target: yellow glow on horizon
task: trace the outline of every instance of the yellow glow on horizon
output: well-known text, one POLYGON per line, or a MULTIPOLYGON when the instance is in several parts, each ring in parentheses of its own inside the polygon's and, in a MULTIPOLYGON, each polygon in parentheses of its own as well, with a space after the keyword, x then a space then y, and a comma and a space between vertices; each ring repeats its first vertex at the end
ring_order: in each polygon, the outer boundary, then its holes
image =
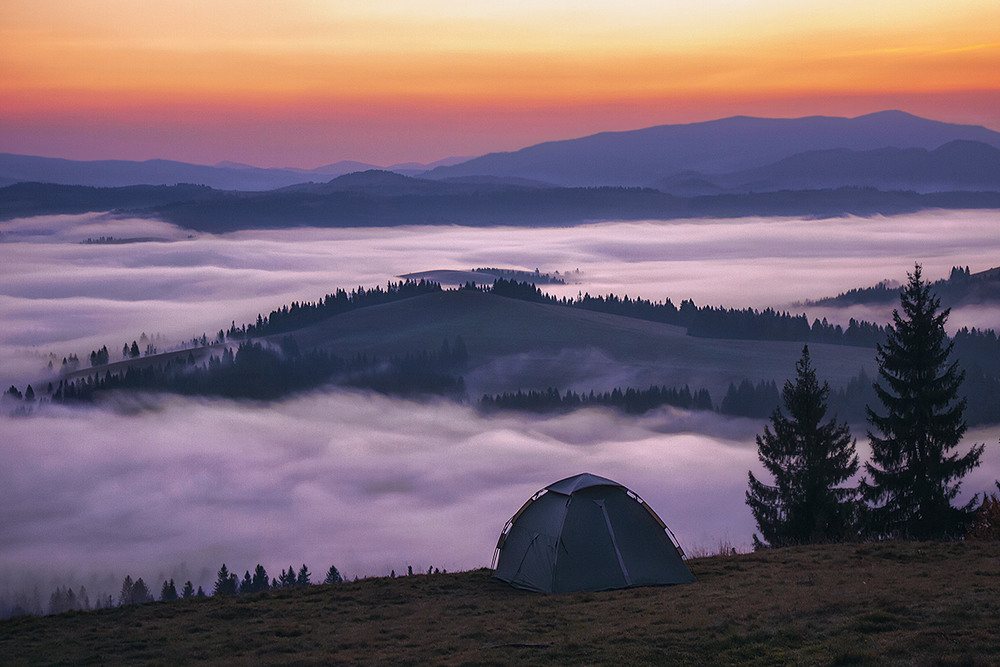
POLYGON ((957 0, 949 4, 926 0, 872 2, 868 0, 701 0, 697 3, 623 0, 611 6, 599 0, 509 0, 504 3, 457 3, 450 0, 288 0, 282 3, 260 0, 164 0, 152 4, 129 0, 7 0, 0 11, 0 126, 33 117, 57 118, 88 110, 203 109, 202 116, 242 109, 299 111, 356 104, 392 107, 400 114, 469 107, 506 109, 651 104, 670 99, 682 105, 697 100, 944 94, 1000 90, 1000 4, 994 0, 957 0))

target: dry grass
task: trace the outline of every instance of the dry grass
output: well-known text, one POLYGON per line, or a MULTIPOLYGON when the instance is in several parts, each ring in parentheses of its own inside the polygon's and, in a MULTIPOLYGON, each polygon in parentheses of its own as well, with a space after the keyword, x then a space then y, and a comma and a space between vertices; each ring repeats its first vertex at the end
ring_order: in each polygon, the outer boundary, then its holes
POLYGON ((783 549, 751 554, 702 558, 688 561, 699 582, 691 585, 547 596, 515 590, 491 578, 486 570, 455 574, 379 579, 225 599, 188 600, 50 617, 27 617, 0 622, 0 662, 7 664, 173 664, 205 661, 226 664, 879 664, 1000 664, 1000 542, 959 544, 897 543, 836 545, 783 549))

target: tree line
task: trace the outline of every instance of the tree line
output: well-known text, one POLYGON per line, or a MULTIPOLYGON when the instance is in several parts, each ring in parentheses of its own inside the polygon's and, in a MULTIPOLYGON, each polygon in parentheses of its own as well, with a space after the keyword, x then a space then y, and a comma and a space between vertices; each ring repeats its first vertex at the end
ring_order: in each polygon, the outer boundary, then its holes
MULTIPOLYGON (((966 267, 952 267, 948 278, 932 282, 930 286, 937 296, 945 305, 953 305, 963 302, 979 303, 1000 300, 1000 271, 993 269, 974 274, 966 267)), ((837 306, 856 304, 891 303, 898 297, 899 288, 888 281, 881 281, 872 287, 850 289, 835 296, 809 302, 810 305, 837 306)))
POLYGON ((377 287, 367 289, 359 287, 350 292, 340 289, 314 302, 296 302, 271 311, 267 316, 258 315, 256 321, 237 328, 234 321, 225 335, 227 338, 237 340, 285 333, 321 322, 334 316, 357 309, 394 302, 426 294, 442 291, 441 285, 437 282, 420 279, 419 281, 407 280, 396 282, 388 282, 385 288, 377 287))
POLYGON ((572 410, 585 407, 602 406, 615 408, 629 414, 641 414, 658 407, 665 405, 692 410, 712 410, 713 406, 709 392, 703 389, 692 392, 687 385, 680 388, 672 388, 654 385, 645 390, 616 388, 610 391, 595 393, 592 389, 589 393, 579 393, 568 390, 564 393, 551 387, 544 391, 535 390, 510 392, 493 395, 483 395, 478 406, 484 411, 511 410, 546 412, 556 410, 572 410))
MULTIPOLYGON (((140 577, 135 579, 126 574, 116 595, 102 593, 92 601, 85 586, 73 587, 57 586, 49 597, 47 606, 43 606, 36 589, 33 597, 19 593, 11 603, 0 599, 0 618, 28 615, 57 614, 73 611, 86 611, 143 604, 158 601, 168 602, 184 599, 249 595, 276 590, 308 587, 315 584, 333 585, 345 583, 346 579, 335 565, 331 565, 321 580, 316 580, 306 564, 297 569, 292 566, 272 578, 259 562, 253 571, 247 570, 241 578, 223 563, 209 592, 187 580, 179 589, 173 578, 165 579, 159 587, 159 593, 140 577)), ((429 566, 426 575, 446 573, 448 571, 429 566)), ((407 566, 406 576, 414 576, 413 566, 407 566)), ((388 576, 395 578, 397 573, 393 569, 388 576)))
POLYGON ((295 392, 304 391, 329 383, 378 391, 385 394, 405 396, 427 394, 461 397, 465 390, 462 375, 469 355, 461 337, 444 341, 437 350, 396 355, 386 359, 360 354, 347 359, 320 348, 301 352, 293 336, 285 335, 276 347, 254 340, 239 343, 235 350, 227 347, 201 364, 196 361, 193 352, 139 368, 133 365, 116 371, 107 370, 73 380, 63 379, 51 391, 53 401, 92 401, 99 393, 116 389, 166 391, 186 395, 199 395, 264 400, 277 399, 295 392))
MULTIPOLYGON (((885 338, 885 328, 876 324, 850 319, 847 329, 816 318, 811 324, 804 314, 796 315, 768 308, 761 310, 749 308, 742 309, 705 306, 699 307, 691 300, 683 300, 678 308, 669 298, 656 302, 646 299, 610 294, 599 297, 581 293, 574 299, 547 295, 532 283, 499 278, 490 286, 479 288, 497 295, 528 301, 588 310, 683 327, 693 337, 810 342, 867 347, 874 347, 885 338)), ((465 288, 474 288, 470 283, 465 288)))
MULTIPOLYGON (((900 295, 902 313, 895 311, 884 343, 877 347, 878 380, 872 385, 877 399, 866 410, 872 456, 861 468, 848 424, 826 418, 829 384, 818 380, 806 345, 796 366, 796 378, 786 382, 781 393, 785 411, 777 407, 756 442, 760 461, 773 480, 770 485, 749 472, 746 499, 761 534, 753 536, 756 548, 860 538, 942 539, 959 537, 972 529, 985 512, 996 512, 996 498, 985 499, 977 510, 978 495, 960 507, 952 504, 960 492, 962 478, 978 466, 985 446, 977 443, 963 453, 955 451, 968 427, 964 415, 967 403, 958 393, 965 374, 951 358, 955 343, 947 338, 944 328, 948 315, 923 279, 918 264, 900 295), (856 487, 844 486, 860 469, 864 472, 856 487)), ((994 526, 993 538, 1000 538, 1000 526, 994 526)))

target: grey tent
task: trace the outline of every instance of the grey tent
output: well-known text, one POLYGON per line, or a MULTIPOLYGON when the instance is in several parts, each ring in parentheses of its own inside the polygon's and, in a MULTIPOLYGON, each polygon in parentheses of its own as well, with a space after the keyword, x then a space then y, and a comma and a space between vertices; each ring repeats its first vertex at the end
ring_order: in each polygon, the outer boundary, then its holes
POLYGON ((624 486, 605 478, 585 473, 553 483, 533 495, 507 523, 501 533, 494 556, 494 576, 518 588, 553 593, 586 590, 592 591, 647 585, 687 583, 696 581, 682 560, 682 555, 664 523, 643 500, 624 486))

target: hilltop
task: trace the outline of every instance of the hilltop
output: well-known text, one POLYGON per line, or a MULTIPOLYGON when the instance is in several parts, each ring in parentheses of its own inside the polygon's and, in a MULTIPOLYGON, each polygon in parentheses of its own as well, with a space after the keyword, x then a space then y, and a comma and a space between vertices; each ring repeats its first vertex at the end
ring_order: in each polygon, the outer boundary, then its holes
POLYGON ((1000 622, 1000 542, 937 543, 884 543, 798 547, 691 559, 687 563, 698 580, 695 584, 549 596, 519 591, 489 577, 489 571, 369 579, 343 584, 280 590, 238 597, 194 599, 43 617, 21 617, 0 622, 0 647, 6 664, 174 664, 206 661, 222 664, 784 664, 989 664, 1000 661, 995 631, 1000 622))
MULTIPOLYGON (((465 378, 472 397, 482 393, 553 386, 583 389, 610 389, 624 380, 633 387, 664 383, 708 388, 720 400, 729 383, 749 377, 755 381, 790 375, 803 346, 801 342, 740 340, 692 337, 681 327, 611 314, 523 301, 474 290, 455 290, 428 294, 388 304, 355 310, 293 332, 300 348, 323 347, 346 355, 363 354, 384 356, 440 347, 443 340, 461 336, 468 348, 470 369, 465 378)), ((838 345, 810 344, 815 364, 835 386, 845 384, 863 367, 874 373, 874 356, 871 349, 838 345)))

